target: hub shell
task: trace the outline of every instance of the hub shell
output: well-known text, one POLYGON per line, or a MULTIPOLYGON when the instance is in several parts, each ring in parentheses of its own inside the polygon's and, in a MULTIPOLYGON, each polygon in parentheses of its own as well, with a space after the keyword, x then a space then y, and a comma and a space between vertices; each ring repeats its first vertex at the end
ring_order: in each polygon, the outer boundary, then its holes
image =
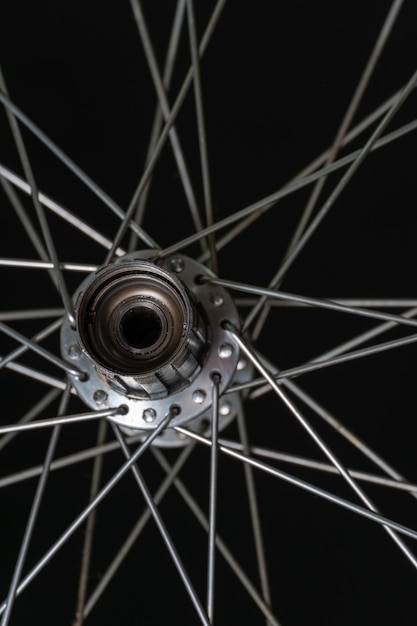
MULTIPOLYGON (((239 329, 239 315, 227 290, 206 281, 213 275, 208 268, 182 254, 159 258, 153 249, 124 255, 111 265, 103 267, 85 279, 74 295, 76 318, 75 329, 64 321, 61 333, 61 349, 63 358, 74 363, 88 375, 86 381, 74 376, 71 381, 81 399, 92 409, 123 406, 127 408, 126 414, 109 418, 130 431, 154 429, 174 406, 179 413, 170 424, 174 426, 190 422, 195 430, 204 430, 212 402, 212 379, 214 374, 220 375, 220 395, 228 388, 232 381, 243 382, 248 379, 243 360, 239 360, 239 350, 232 334, 225 327, 225 321, 239 329)), ((238 394, 229 394, 220 400, 219 410, 222 427, 232 419, 237 410, 238 394)), ((170 435, 164 435, 167 445, 174 445, 182 439, 172 430, 170 435)))

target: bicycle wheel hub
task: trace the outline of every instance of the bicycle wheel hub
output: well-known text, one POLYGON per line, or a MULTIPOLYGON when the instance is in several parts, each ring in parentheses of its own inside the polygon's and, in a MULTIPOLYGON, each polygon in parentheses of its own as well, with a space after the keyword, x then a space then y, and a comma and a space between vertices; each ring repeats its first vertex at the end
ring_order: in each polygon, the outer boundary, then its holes
MULTIPOLYGON (((77 366, 86 373, 86 381, 74 376, 71 381, 81 399, 91 408, 98 409, 123 405, 127 408, 126 414, 110 418, 125 428, 144 430, 154 429, 174 406, 178 412, 172 423, 178 425, 193 420, 193 429, 202 430, 210 416, 213 374, 220 375, 220 394, 234 381, 243 382, 248 379, 234 337, 224 326, 225 320, 238 327, 239 318, 232 299, 226 290, 201 279, 213 276, 206 267, 182 254, 153 260, 156 252, 149 250, 127 255, 87 277, 75 293, 76 328, 64 323, 61 334, 61 348, 64 359, 77 361, 77 366)), ((220 400, 221 428, 236 415, 238 394, 229 394, 220 400)), ((175 431, 168 431, 158 439, 161 445, 181 445, 181 439, 175 431)))

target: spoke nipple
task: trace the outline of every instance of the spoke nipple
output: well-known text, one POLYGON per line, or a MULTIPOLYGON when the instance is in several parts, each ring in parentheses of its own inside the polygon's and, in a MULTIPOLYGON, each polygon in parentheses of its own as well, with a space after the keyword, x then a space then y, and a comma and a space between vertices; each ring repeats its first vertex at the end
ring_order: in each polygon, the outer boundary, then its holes
POLYGON ((192 395, 192 400, 193 398, 194 403, 198 404, 202 404, 206 398, 206 392, 200 389, 195 391, 194 391, 192 395))
POLYGON ((108 397, 108 394, 103 390, 99 389, 94 392, 93 397, 94 400, 97 405, 100 405, 107 401, 108 397))
POLYGON ((175 257, 171 259, 170 264, 170 270, 176 273, 181 273, 184 269, 184 260, 179 257, 175 257))
POLYGON ((143 411, 143 420, 147 423, 151 423, 155 421, 156 417, 156 411, 152 408, 148 408, 143 411))
POLYGON ((75 345, 74 343, 69 345, 67 351, 68 357, 74 360, 75 360, 79 359, 81 355, 81 351, 80 347, 76 344, 75 345))
POLYGON ((233 352, 233 347, 231 344, 225 343, 226 344, 221 344, 218 349, 218 353, 220 358, 225 359, 229 358, 232 356, 233 352))

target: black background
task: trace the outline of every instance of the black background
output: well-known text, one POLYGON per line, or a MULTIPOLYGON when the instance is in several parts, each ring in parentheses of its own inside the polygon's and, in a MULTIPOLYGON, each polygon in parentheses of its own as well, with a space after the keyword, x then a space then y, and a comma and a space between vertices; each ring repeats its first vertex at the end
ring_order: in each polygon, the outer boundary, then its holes
MULTIPOLYGON (((391 3, 387 2, 228 2, 201 67, 215 218, 221 218, 275 191, 331 144, 391 3)), ((143 169, 156 98, 128 1, 55 3, 49 1, 3 6, 0 30, 2 67, 11 97, 56 143, 124 208, 128 205, 143 169)), ((256 474, 275 613, 283 625, 319 624, 415 624, 415 571, 379 528, 272 478, 256 474)), ((371 155, 290 271, 283 287, 288 291, 323 297, 411 297, 415 291, 416 197, 414 135, 371 155)), ((415 348, 410 348, 303 377, 301 385, 410 479, 415 475, 415 348)), ((86 622, 99 626, 199 622, 153 525, 149 524, 107 593, 86 622)), ((274 309, 258 346, 280 369, 297 365, 374 324, 327 311, 274 309)), ((265 286, 272 277, 310 194, 308 188, 282 201, 219 255, 221 276, 265 286)), ((79 531, 17 602, 12 624, 72 624, 77 589, 77 574, 84 533, 79 531)), ((39 188, 111 237, 119 220, 27 132, 23 131, 39 188)), ((26 566, 32 566, 87 501, 91 464, 85 463, 52 475, 26 566)), ((409 1, 404 7, 354 121, 361 119, 409 80, 415 66, 415 6, 409 1)), ((171 152, 167 147, 156 170, 144 226, 162 247, 194 232, 171 152)), ((235 461, 221 458, 218 531, 258 585, 242 469, 235 461)), ((90 584, 93 588, 144 505, 132 478, 127 476, 99 510, 90 584)), ((322 458, 277 399, 267 396, 246 404, 251 441, 279 450, 322 458)), ((205 595, 206 538, 176 494, 170 492, 160 508, 200 597, 205 595)), ((0 520, 1 588, 4 597, 36 482, 3 489, 0 520)), ((1 269, 3 310, 60 305, 46 273, 1 269)), ((265 623, 251 601, 219 556, 216 590, 216 624, 265 623)), ((3 423, 13 422, 46 392, 43 387, 2 369, 3 423)), ((53 216, 49 219, 61 260, 103 263, 104 250, 53 216)), ((179 116, 177 127, 200 204, 202 197, 194 103, 191 91, 179 116)), ((20 435, 0 458, 1 475, 41 461, 48 434, 20 435)), ((37 257, 4 195, 1 199, 1 257, 37 257)), ((175 3, 147 2, 143 5, 159 63, 163 64, 175 3)), ((208 452, 193 453, 183 479, 205 510, 208 502, 208 452)), ((414 500, 369 487, 369 493, 388 516, 413 526, 414 500)), ((372 465, 304 408, 306 414, 346 464, 370 470, 372 465)), ((59 455, 93 444, 95 427, 70 428, 59 444, 59 455)), ((21 169, 3 113, 1 120, 1 162, 21 174, 21 169)), ((185 30, 169 100, 172 104, 190 62, 185 30)), ((295 469, 294 473, 353 499, 340 480, 295 469)), ((164 473, 150 457, 143 459, 143 473, 154 490, 164 473)), ((414 118, 415 93, 396 116, 390 130, 414 118)), ((197 2, 197 26, 201 37, 214 4, 197 2)), ((116 453, 105 463, 104 478, 117 469, 122 457, 116 453)), ((21 361, 59 375, 36 357, 26 355, 21 361)), ((44 322, 14 325, 29 335, 43 326, 44 322)), ((322 203, 340 178, 338 174, 329 179, 321 199, 322 203)), ((81 278, 69 275, 68 286, 74 290, 81 278)), ((15 345, 2 337, 1 354, 15 345)), ((84 409, 73 400, 69 412, 84 409)), ((186 253, 198 255, 199 247, 191 246, 186 253)), ((46 344, 56 351, 56 339, 46 344)))

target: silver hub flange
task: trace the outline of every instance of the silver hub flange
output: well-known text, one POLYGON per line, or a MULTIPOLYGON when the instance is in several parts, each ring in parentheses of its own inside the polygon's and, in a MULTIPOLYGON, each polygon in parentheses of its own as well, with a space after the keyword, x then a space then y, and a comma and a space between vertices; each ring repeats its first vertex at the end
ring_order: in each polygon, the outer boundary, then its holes
MULTIPOLYGON (((86 278, 74 295, 76 324, 74 328, 64 321, 61 333, 61 350, 64 359, 77 365, 86 375, 84 380, 75 376, 70 380, 79 397, 92 409, 126 407, 125 413, 110 418, 128 432, 147 431, 156 427, 175 406, 177 413, 170 426, 177 426, 190 422, 189 427, 200 432, 207 431, 211 413, 213 375, 220 375, 220 395, 234 382, 246 382, 250 376, 249 368, 239 356, 238 346, 231 332, 225 328, 225 322, 230 322, 235 328, 239 328, 239 317, 232 299, 226 290, 203 280, 214 276, 206 267, 181 254, 157 259, 154 249, 124 255, 112 264, 101 268, 86 278)), ((221 429, 232 420, 238 410, 239 396, 233 393, 221 397, 219 408, 221 429)), ((160 445, 182 445, 181 435, 169 428, 156 442, 160 445)))

